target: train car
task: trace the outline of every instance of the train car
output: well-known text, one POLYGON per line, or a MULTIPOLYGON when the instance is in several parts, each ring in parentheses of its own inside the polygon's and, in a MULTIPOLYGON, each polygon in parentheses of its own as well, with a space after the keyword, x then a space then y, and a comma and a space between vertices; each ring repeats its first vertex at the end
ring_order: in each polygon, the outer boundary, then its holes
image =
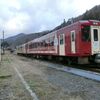
MULTIPOLYGON (((72 62, 79 63, 83 64, 81 63, 98 62, 99 64, 100 52, 100 21, 94 20, 82 20, 84 21, 79 21, 65 27, 47 34, 39 38, 33 40, 27 43, 22 45, 25 48, 23 49, 22 49, 21 53, 26 54, 37 56, 42 56, 55 57, 64 59, 70 63, 74 63, 72 62)), ((20 47, 19 45, 18 49, 20 47)), ((18 53, 20 53, 19 50, 18 53)))
POLYGON ((27 48, 26 50, 26 44, 22 44, 22 45, 17 46, 17 53, 22 54, 26 54, 27 52, 26 53, 27 48))

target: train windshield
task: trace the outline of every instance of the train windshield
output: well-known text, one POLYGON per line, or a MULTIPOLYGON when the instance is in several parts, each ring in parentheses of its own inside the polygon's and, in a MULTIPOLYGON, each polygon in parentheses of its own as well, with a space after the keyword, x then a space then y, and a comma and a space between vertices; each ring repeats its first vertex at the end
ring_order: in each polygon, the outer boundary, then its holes
POLYGON ((88 26, 82 25, 81 27, 82 37, 82 41, 88 41, 86 42, 90 41, 90 26, 88 26))

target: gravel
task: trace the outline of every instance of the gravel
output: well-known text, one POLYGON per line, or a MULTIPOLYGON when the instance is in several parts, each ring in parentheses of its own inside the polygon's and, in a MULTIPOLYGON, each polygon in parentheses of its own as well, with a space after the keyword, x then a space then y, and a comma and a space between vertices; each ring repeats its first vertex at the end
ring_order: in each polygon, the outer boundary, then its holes
POLYGON ((48 81, 55 85, 59 87, 61 87, 64 92, 65 93, 66 93, 70 96, 72 97, 76 95, 76 96, 80 96, 83 100, 100 100, 100 83, 95 81, 83 78, 84 77, 76 76, 71 74, 58 71, 49 68, 48 70, 49 70, 48 76, 47 77, 48 81), (51 73, 53 72, 54 74, 51 73))

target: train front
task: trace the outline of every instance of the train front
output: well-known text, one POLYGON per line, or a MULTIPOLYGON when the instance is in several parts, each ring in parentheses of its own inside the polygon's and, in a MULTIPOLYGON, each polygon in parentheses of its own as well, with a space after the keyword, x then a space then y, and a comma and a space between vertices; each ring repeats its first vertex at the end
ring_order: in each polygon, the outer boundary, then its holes
POLYGON ((93 58, 94 62, 99 63, 100 63, 100 21, 97 21, 93 20, 88 22, 92 23, 91 24, 90 29, 91 36, 90 34, 91 38, 91 55, 92 53, 94 60, 93 58))
POLYGON ((94 20, 91 20, 87 21, 82 21, 81 24, 82 43, 84 43, 84 46, 82 46, 82 50, 84 50, 84 53, 88 53, 90 56, 89 57, 89 61, 93 62, 100 63, 100 21, 94 20))

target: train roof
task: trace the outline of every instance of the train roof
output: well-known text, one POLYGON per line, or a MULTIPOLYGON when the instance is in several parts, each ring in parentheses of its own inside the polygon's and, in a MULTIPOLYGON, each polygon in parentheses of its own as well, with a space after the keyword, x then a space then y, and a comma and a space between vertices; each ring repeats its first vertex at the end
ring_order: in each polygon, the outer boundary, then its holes
POLYGON ((95 23, 99 23, 100 25, 100 21, 98 20, 82 20, 78 21, 82 24, 83 23, 92 23, 90 22, 95 23))
POLYGON ((41 38, 41 40, 52 35, 55 35, 56 32, 63 29, 67 27, 69 27, 76 24, 85 24, 85 23, 89 24, 93 24, 94 22, 94 24, 99 23, 100 26, 100 21, 98 20, 80 20, 76 22, 62 28, 49 33, 45 35, 35 39, 23 44, 22 45, 33 42, 38 42, 41 38))
POLYGON ((75 26, 73 25, 80 24, 84 24, 93 25, 91 24, 95 25, 98 24, 96 25, 100 25, 100 21, 98 20, 80 20, 78 21, 64 27, 57 30, 56 31, 62 30, 68 27, 75 26))

